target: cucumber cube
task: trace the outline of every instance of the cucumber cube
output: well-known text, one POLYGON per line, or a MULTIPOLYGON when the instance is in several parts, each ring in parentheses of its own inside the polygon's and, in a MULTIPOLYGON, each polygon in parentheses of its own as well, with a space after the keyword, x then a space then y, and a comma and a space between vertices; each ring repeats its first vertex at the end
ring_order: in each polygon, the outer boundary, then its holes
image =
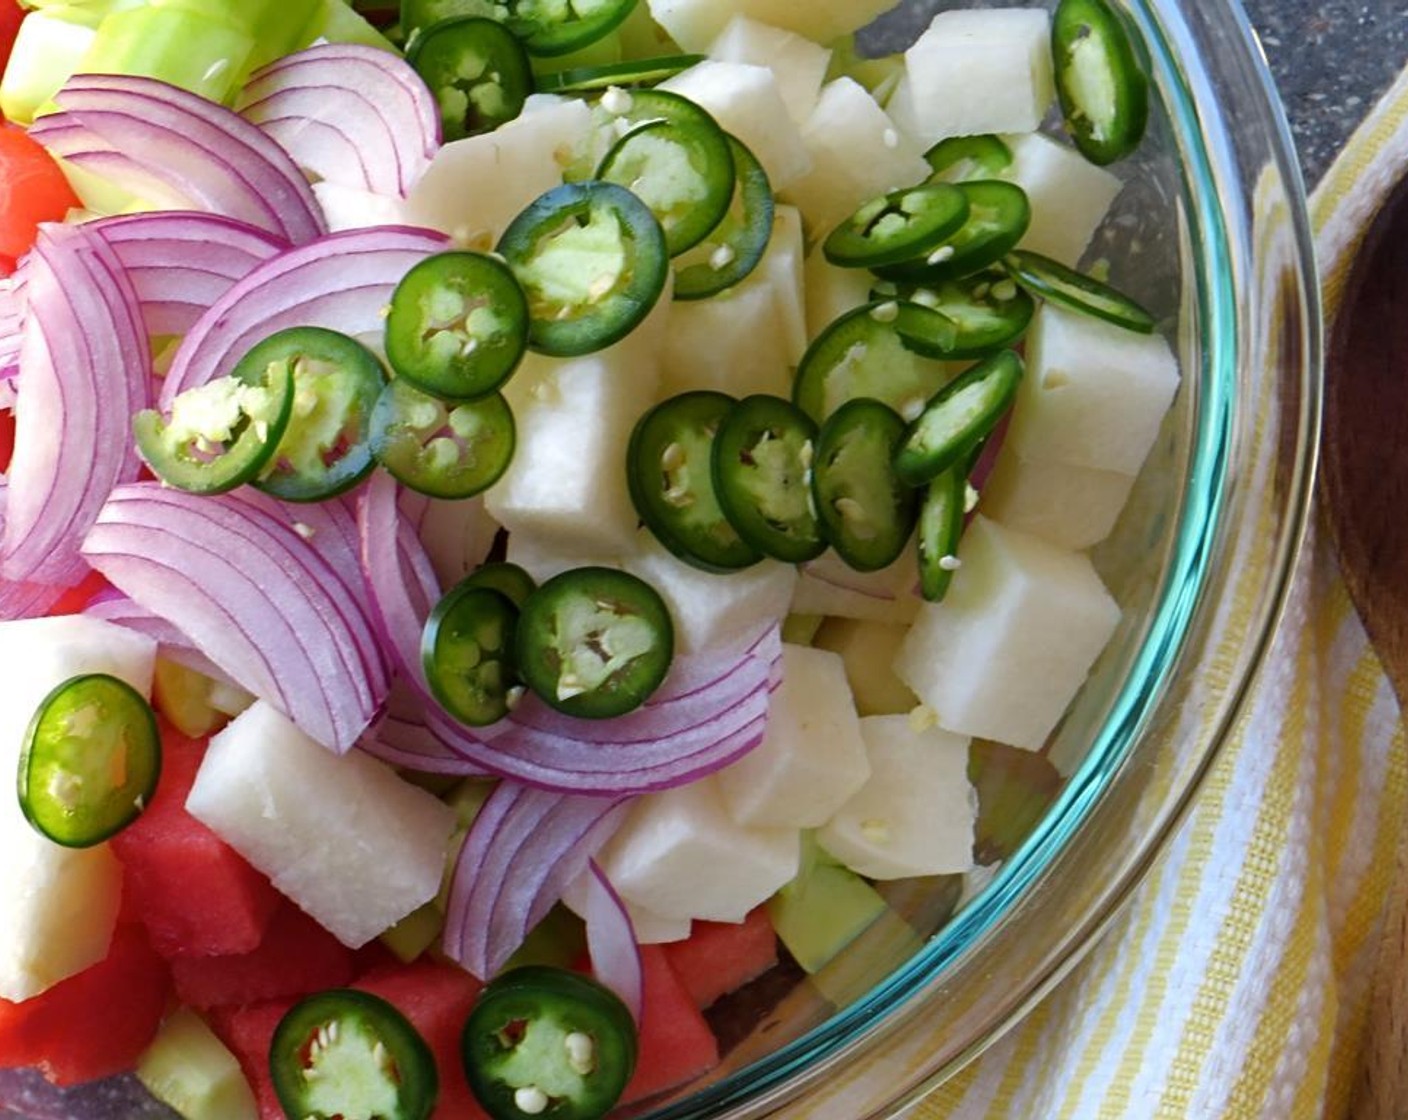
POLYGON ((135 1072, 137 1077, 152 1095, 169 1106, 187 1120, 256 1120, 259 1114, 256 1098, 236 1058, 194 1012, 182 1007, 164 1021, 157 1035, 141 1059, 135 1072))
POLYGON ((799 965, 810 975, 819 972, 889 909, 883 897, 868 883, 820 849, 812 833, 805 833, 803 867, 797 878, 782 888, 768 903, 768 912, 779 939, 799 965))

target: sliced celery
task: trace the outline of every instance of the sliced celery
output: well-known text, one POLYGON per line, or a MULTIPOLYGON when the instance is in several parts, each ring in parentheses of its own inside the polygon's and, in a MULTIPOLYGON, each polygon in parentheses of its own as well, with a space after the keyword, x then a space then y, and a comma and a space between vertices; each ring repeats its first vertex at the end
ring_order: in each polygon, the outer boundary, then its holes
POLYGON ((394 52, 397 48, 370 23, 343 0, 323 0, 323 10, 319 18, 321 22, 314 26, 310 40, 326 39, 330 42, 362 44, 394 52))
POLYGON ((203 14, 176 6, 151 6, 115 12, 102 22, 90 49, 82 60, 82 68, 95 72, 118 73, 159 79, 219 102, 229 101, 242 83, 256 44, 252 35, 223 21, 212 21, 203 14))
POLYGON ((444 913, 432 902, 423 905, 381 934, 379 940, 402 962, 409 963, 417 959, 439 941, 444 925, 444 913))
POLYGON ((779 938, 800 966, 810 974, 818 973, 850 944, 889 910, 887 903, 869 883, 837 862, 817 846, 810 833, 804 833, 802 867, 799 875, 768 902, 768 910, 779 938))
POLYGON ((70 22, 47 13, 35 11, 28 15, 22 23, 0 86, 0 110, 8 120, 23 125, 31 123, 39 109, 49 103, 56 92, 78 68, 96 35, 93 28, 70 22))
POLYGON ((565 55, 549 57, 533 56, 530 60, 533 73, 540 76, 578 68, 593 68, 622 62, 622 48, 620 34, 615 30, 603 37, 574 52, 565 55))

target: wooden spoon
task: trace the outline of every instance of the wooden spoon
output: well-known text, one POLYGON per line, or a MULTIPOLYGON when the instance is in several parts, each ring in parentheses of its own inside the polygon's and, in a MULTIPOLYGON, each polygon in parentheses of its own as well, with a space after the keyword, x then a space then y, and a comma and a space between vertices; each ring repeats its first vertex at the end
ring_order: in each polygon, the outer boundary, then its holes
MULTIPOLYGON (((1321 504, 1335 542, 1347 587, 1403 709, 1408 712, 1408 176, 1391 193, 1367 233, 1353 265, 1327 347, 1325 417, 1322 444, 1321 504)), ((1408 831, 1398 851, 1365 1039, 1365 1058, 1350 1115, 1357 1120, 1396 1120, 1408 1114, 1408 831)))

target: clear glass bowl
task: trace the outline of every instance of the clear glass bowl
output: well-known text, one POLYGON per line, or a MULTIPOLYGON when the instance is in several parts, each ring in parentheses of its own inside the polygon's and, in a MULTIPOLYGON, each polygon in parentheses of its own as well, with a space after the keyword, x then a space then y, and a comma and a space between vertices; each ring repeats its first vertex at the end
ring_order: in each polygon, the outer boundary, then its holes
MULTIPOLYGON (((1115 535, 1094 553, 1098 567, 1124 608, 1124 623, 1048 750, 1067 780, 1055 802, 1002 867, 968 878, 919 881, 885 887, 897 919, 878 923, 813 981, 779 969, 715 1013, 714 1023, 729 1046, 722 1067, 670 1098, 630 1114, 650 1120, 750 1120, 757 1117, 891 1118, 992 1043, 1077 962, 1128 897, 1182 818, 1233 723, 1277 622, 1307 514, 1320 409, 1320 314, 1302 184, 1277 97, 1241 7, 1225 0, 1127 0, 1126 8, 1145 42, 1153 84, 1151 131, 1139 155, 1116 169, 1131 180, 1091 256, 1110 260, 1112 280, 1176 327, 1184 380, 1179 397, 1115 535)), ((61 1102, 35 1083, 0 1075, 0 1115, 33 1120, 142 1120, 170 1114, 134 1092, 130 1078, 85 1088, 61 1102)), ((975 6, 910 0, 871 31, 886 50, 904 47, 939 7, 975 6)))

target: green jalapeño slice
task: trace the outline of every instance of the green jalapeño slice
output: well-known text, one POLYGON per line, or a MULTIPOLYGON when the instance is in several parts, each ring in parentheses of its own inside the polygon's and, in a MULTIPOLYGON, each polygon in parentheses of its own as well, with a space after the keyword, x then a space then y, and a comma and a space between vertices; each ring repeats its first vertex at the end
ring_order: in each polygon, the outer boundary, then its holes
POLYGON ((309 996, 293 1006, 279 1022, 270 1044, 269 1067, 277 1099, 289 1120, 327 1120, 361 1118, 380 1120, 429 1120, 440 1088, 435 1060, 423 1038, 398 1010, 381 998, 360 990, 336 989, 309 996))
POLYGON ((823 243, 824 255, 834 264, 845 267, 871 268, 902 263, 924 255, 960 229, 968 218, 970 204, 967 195, 957 187, 947 183, 937 182, 893 192, 869 201, 836 228, 823 243))
POLYGON ((121 830, 141 813, 155 791, 161 764, 160 740, 156 719, 148 702, 126 682, 106 674, 76 676, 58 686, 41 702, 27 730, 19 759, 18 794, 23 814, 40 833, 62 846, 79 848, 93 846, 121 830))
POLYGON ((1078 149, 1091 161, 1100 165, 1112 163, 1135 151, 1146 129, 1148 113, 1148 82, 1122 17, 1104 0, 1061 0, 1052 19, 1052 43, 1055 83, 1066 126, 1078 149))
POLYGON ((723 217, 700 244, 676 259, 673 299, 690 300, 707 298, 736 285, 752 273, 762 260, 773 234, 775 214, 775 200, 767 174, 751 151, 730 134, 728 138, 735 171, 735 185, 732 199, 723 217))
POLYGON ((623 338, 646 318, 662 294, 670 267, 665 233, 648 206, 627 189, 612 183, 590 181, 563 185, 542 195, 510 223, 497 246, 528 296, 530 346, 551 356, 574 356, 600 350, 623 338))
POLYGON ((1001 180, 969 180, 954 186, 968 198, 968 218, 958 229, 922 255, 902 263, 877 266, 875 271, 885 279, 931 283, 962 277, 993 265, 1014 248, 1025 234, 1031 222, 1030 201, 1020 186, 1001 180))
POLYGON ((416 36, 407 54, 407 60, 428 86, 438 105, 444 142, 448 142, 488 132, 517 117, 534 85, 527 53, 517 38, 500 23, 485 18, 459 17, 435 23, 416 36))
POLYGON ((428 257, 408 271, 393 293, 384 331, 387 359, 396 374, 427 393, 452 401, 471 400, 495 392, 510 378, 525 353, 528 340, 529 303, 511 270, 492 256, 465 251, 452 251, 428 257))
POLYGON ((232 378, 221 378, 183 392, 174 399, 169 418, 154 410, 142 410, 133 419, 133 432, 140 455, 165 484, 185 491, 207 495, 227 492, 254 479, 271 459, 288 425, 295 397, 292 369, 282 366, 266 369, 263 383, 251 384, 232 378))
POLYGON ((287 370, 293 377, 293 402, 288 422, 273 454, 252 481, 255 486, 285 501, 318 502, 342 493, 364 479, 374 466, 370 443, 371 414, 385 383, 385 372, 377 356, 350 336, 319 327, 296 327, 279 331, 251 349, 237 364, 230 377, 251 387, 269 384, 287 370))
POLYGON ((387 383, 373 411, 370 438, 374 458, 402 484, 429 497, 453 500, 471 497, 487 489, 502 476, 512 459, 516 440, 516 429, 512 411, 503 396, 498 393, 458 405, 424 393, 399 378, 387 383))
POLYGON ((894 459, 896 474, 910 486, 923 486, 968 456, 975 446, 990 434, 1013 403, 1024 369, 1021 358, 1013 350, 1003 350, 971 367, 938 393, 908 429, 894 459))
POLYGON ((518 669, 528 686, 549 705, 565 714, 586 718, 609 718, 625 714, 643 704, 665 679, 673 656, 674 633, 670 614, 658 592, 647 583, 623 571, 601 567, 586 567, 566 571, 542 584, 524 603, 519 621, 516 644, 518 669))
POLYGON ((422 635, 422 665, 432 692, 449 713, 468 726, 487 726, 509 715, 516 693, 521 692, 512 660, 514 635, 520 609, 506 594, 489 587, 467 581, 456 586, 433 608, 422 635))
POLYGON ((491 981, 481 992, 462 1033, 461 1053, 465 1073, 473 1093, 494 1120, 518 1120, 539 1115, 561 1120, 601 1120, 615 1105, 635 1069, 638 1045, 636 1028, 628 1009, 616 994, 585 975, 539 964, 509 970, 491 981))

